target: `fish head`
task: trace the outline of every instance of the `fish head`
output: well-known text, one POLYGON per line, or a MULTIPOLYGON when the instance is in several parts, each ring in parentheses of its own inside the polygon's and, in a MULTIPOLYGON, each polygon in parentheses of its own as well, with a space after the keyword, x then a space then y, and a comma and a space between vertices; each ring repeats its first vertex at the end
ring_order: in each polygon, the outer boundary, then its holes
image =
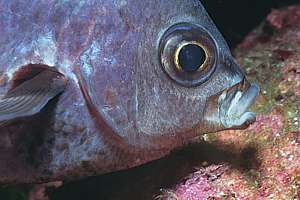
MULTIPOLYGON (((193 135, 200 135, 204 133, 221 131, 219 130, 245 128, 255 121, 255 113, 247 111, 253 103, 259 92, 259 87, 247 81, 245 74, 233 58, 225 41, 212 22, 209 21, 210 26, 205 26, 206 20, 202 21, 204 17, 199 17, 199 21, 178 23, 172 26, 166 31, 160 40, 159 53, 160 64, 165 73, 173 82, 176 86, 168 90, 177 96, 176 110, 180 112, 175 112, 170 115, 174 120, 179 127, 191 127, 193 135)), ((190 132, 186 129, 185 133, 190 132)))
MULTIPOLYGON (((111 17, 115 28, 113 32, 103 30, 97 37, 99 41, 86 52, 90 53, 99 50, 100 54, 92 60, 93 67, 86 62, 81 63, 81 70, 83 85, 92 103, 100 116, 104 117, 107 124, 119 136, 132 145, 153 148, 165 146, 172 147, 201 134, 227 129, 244 127, 255 120, 255 114, 247 111, 258 93, 258 86, 248 83, 244 73, 234 60, 224 39, 212 21, 199 1, 184 0, 186 1, 168 1, 130 2, 120 5, 118 17, 111 17), (154 141, 150 139, 158 138, 154 141)), ((104 23, 108 24, 109 19, 104 23)))

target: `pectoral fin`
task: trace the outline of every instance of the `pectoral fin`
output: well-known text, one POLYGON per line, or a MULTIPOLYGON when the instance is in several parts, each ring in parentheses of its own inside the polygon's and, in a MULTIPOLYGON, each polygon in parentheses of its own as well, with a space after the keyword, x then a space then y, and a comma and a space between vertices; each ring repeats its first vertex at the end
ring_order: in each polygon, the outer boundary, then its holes
POLYGON ((45 70, 37 75, 31 79, 24 82, 18 86, 7 93, 0 101, 0 126, 10 121, 21 117, 25 117, 34 115, 38 113, 46 106, 49 101, 61 93, 65 88, 67 83, 67 79, 61 74, 55 71, 45 70))

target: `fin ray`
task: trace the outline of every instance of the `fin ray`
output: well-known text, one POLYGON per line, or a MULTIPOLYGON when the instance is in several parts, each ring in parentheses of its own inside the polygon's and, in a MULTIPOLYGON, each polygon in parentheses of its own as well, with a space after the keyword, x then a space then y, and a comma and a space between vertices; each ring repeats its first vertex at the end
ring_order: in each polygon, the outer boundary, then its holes
POLYGON ((20 85, 8 92, 0 101, 0 126, 6 125, 8 121, 23 117, 31 116, 38 113, 46 106, 49 101, 61 93, 65 88, 67 83, 67 79, 61 74, 55 71, 45 70, 31 79, 26 81, 20 85))

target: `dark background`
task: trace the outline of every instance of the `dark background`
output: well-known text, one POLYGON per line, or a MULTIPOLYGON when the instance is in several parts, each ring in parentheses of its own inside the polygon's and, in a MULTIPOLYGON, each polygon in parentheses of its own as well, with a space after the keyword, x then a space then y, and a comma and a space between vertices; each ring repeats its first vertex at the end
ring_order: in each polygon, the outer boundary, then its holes
POLYGON ((253 30, 256 26, 260 24, 261 22, 272 9, 284 7, 293 4, 300 3, 300 0, 203 0, 201 1, 215 22, 217 26, 224 36, 230 46, 233 47, 242 40, 249 31, 253 30))
MULTIPOLYGON (((171 187, 194 170, 193 165, 202 161, 207 161, 211 163, 217 163, 226 161, 231 162, 238 167, 242 167, 247 162, 247 158, 251 155, 255 156, 251 149, 244 153, 248 155, 244 158, 243 152, 241 155, 231 155, 230 153, 219 150, 218 147, 201 143, 176 152, 166 158, 151 163, 134 169, 96 177, 92 177, 79 181, 68 183, 57 189, 47 189, 52 200, 66 200, 70 199, 75 200, 85 200, 134 199, 151 199, 158 194, 161 188, 167 188, 171 187), (234 163, 237 157, 243 163, 234 163)), ((247 34, 261 23, 270 12, 273 9, 284 7, 296 3, 300 3, 300 0, 201 0, 204 5, 231 48, 234 48, 247 34)), ((24 200, 29 187, 20 187, 0 189, 0 200, 24 200)))

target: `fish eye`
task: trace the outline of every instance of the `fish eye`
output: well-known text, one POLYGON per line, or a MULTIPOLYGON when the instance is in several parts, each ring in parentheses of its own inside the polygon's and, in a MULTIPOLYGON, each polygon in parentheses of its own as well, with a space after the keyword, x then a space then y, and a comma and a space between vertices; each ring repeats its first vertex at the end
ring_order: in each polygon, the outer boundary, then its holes
POLYGON ((179 70, 181 69, 186 72, 194 72, 200 69, 204 66, 204 64, 207 59, 207 54, 205 49, 198 43, 194 41, 192 42, 184 42, 180 44, 176 51, 175 56, 175 62, 176 66, 179 70))
POLYGON ((162 68, 166 72, 168 76, 176 82, 184 86, 190 87, 197 86, 208 80, 214 71, 216 66, 217 55, 217 49, 214 41, 210 35, 208 31, 201 27, 193 24, 185 23, 181 23, 172 26, 165 32, 160 41, 159 51, 159 55, 162 68))

